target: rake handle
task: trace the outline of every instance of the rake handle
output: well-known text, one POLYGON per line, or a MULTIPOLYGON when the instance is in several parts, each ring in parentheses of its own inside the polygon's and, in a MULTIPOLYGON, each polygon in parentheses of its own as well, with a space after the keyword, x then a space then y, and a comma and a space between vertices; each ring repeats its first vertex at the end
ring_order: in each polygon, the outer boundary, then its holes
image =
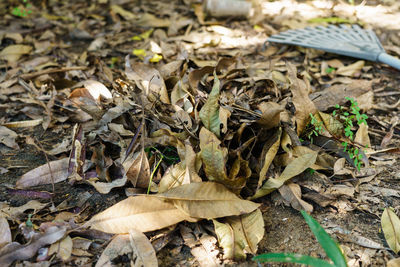
POLYGON ((378 62, 384 63, 397 69, 400 70, 400 60, 396 58, 385 53, 380 53, 377 59, 378 62))

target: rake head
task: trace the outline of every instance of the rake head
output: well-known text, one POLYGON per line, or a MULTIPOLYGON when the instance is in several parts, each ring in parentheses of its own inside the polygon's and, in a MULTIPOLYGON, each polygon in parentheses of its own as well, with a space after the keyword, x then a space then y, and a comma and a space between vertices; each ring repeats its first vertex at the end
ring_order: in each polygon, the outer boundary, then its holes
POLYGON ((353 25, 349 27, 344 25, 337 26, 333 25, 326 26, 328 27, 318 26, 313 28, 309 27, 302 29, 290 30, 271 36, 268 40, 269 42, 273 42, 300 46, 322 50, 332 53, 373 61, 385 63, 400 70, 400 60, 386 54, 379 40, 373 31, 363 29, 357 25, 353 25))

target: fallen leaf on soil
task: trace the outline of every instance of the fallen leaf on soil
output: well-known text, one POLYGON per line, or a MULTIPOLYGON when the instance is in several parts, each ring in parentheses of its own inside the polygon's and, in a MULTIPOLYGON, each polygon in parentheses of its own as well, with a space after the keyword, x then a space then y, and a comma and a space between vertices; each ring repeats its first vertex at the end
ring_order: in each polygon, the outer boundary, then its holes
POLYGON ((221 184, 212 182, 204 182, 200 183, 193 183, 175 187, 161 194, 155 195, 157 197, 166 199, 170 201, 179 209, 189 216, 199 218, 209 219, 248 213, 253 211, 259 207, 259 204, 249 201, 241 199, 221 184))
POLYGON ((47 245, 52 244, 63 238, 66 232, 66 227, 50 226, 44 233, 35 235, 29 243, 22 245, 16 242, 13 242, 7 245, 0 250, 0 266, 8 266, 17 260, 26 260, 32 258, 37 252, 41 248, 47 245))
POLYGON ((302 133, 309 120, 310 116, 309 114, 316 114, 317 110, 314 104, 310 99, 308 95, 309 94, 309 90, 308 86, 304 80, 297 78, 297 70, 295 66, 287 61, 288 76, 291 84, 290 88, 293 95, 293 103, 296 109, 295 115, 297 127, 297 132, 298 134, 302 133))
POLYGON ((135 65, 131 67, 128 59, 127 62, 125 71, 127 78, 135 82, 136 84, 152 102, 158 99, 162 102, 166 104, 170 104, 169 98, 165 83, 160 73, 157 69, 153 68, 150 66, 143 63, 135 63, 135 65))
POLYGON ((387 267, 400 267, 400 258, 394 258, 396 259, 392 259, 387 262, 387 267))
POLYGON ((18 136, 18 134, 4 126, 0 126, 0 143, 2 143, 7 146, 14 149, 19 149, 19 147, 15 140, 18 136))
POLYGON ((66 237, 59 241, 55 243, 51 244, 50 249, 49 247, 48 255, 52 255, 52 254, 56 253, 59 258, 64 261, 66 261, 71 257, 73 245, 73 242, 70 236, 68 234, 66 237))
POLYGON ((131 260, 133 266, 154 267, 158 266, 157 258, 153 246, 145 235, 137 230, 131 229, 128 234, 115 236, 112 240, 107 246, 101 255, 95 266, 96 267, 109 266, 113 266, 113 261, 116 257, 127 255, 131 260))
POLYGON ((350 65, 341 67, 336 70, 336 74, 338 75, 347 76, 353 76, 357 73, 359 73, 364 66, 365 62, 366 61, 360 60, 350 65))
POLYGON ((16 128, 29 127, 33 127, 39 125, 43 122, 43 119, 41 118, 39 119, 32 120, 18 121, 8 122, 1 125, 8 127, 6 128, 16 128))
POLYGON ((313 152, 305 154, 295 159, 288 164, 282 174, 277 178, 269 178, 260 189, 256 191, 255 195, 249 199, 254 199, 268 194, 282 186, 286 181, 301 173, 314 164, 317 158, 318 152, 313 151, 313 152))
POLYGON ((110 99, 112 98, 112 94, 104 84, 98 81, 94 80, 87 80, 83 82, 84 87, 86 88, 89 93, 95 100, 99 100, 100 96, 101 96, 106 99, 110 99))
POLYGON ((0 213, 2 217, 3 216, 12 220, 18 219, 26 210, 34 210, 33 213, 35 213, 43 208, 48 205, 46 203, 42 203, 36 200, 32 200, 21 206, 17 207, 9 207, 7 206, 0 209, 0 213))
POLYGON ((31 53, 32 47, 27 45, 22 45, 18 44, 16 45, 10 45, 4 48, 0 53, 0 58, 5 60, 9 62, 7 63, 14 63, 18 61, 22 55, 31 53))
POLYGON ((223 223, 213 220, 216 234, 217 234, 219 244, 224 248, 224 259, 231 259, 240 260, 246 258, 246 253, 256 254, 258 242, 264 237, 264 221, 260 210, 256 208, 256 210, 248 214, 230 217, 223 220, 223 223))
POLYGON ((204 105, 201 109, 199 113, 199 116, 204 126, 218 137, 220 136, 220 126, 221 122, 219 116, 219 104, 218 104, 220 88, 220 82, 217 76, 215 76, 214 80, 214 84, 212 90, 208 96, 207 102, 204 105))
POLYGON ((2 216, 2 213, 0 216, 0 249, 4 246, 12 242, 12 240, 10 228, 8 222, 6 218, 2 216))
POLYGON ((278 126, 280 121, 280 113, 285 110, 278 103, 272 102, 264 102, 257 106, 263 114, 261 116, 257 123, 260 124, 267 130, 278 126))
POLYGON ((304 210, 310 213, 313 211, 313 206, 310 204, 301 199, 301 189, 299 185, 291 182, 286 185, 284 185, 278 189, 285 202, 285 204, 290 205, 295 209, 299 211, 304 210))
POLYGON ((366 93, 371 90, 371 88, 373 81, 367 80, 352 80, 351 84, 336 84, 325 89, 314 93, 310 94, 310 97, 319 111, 325 111, 330 108, 334 107, 337 104, 342 105, 347 102, 346 97, 357 99, 357 97, 366 93))
POLYGON ((184 220, 193 221, 194 219, 190 217, 175 207, 173 204, 167 203, 157 197, 148 195, 144 195, 142 196, 130 197, 114 205, 102 212, 94 216, 85 226, 89 226, 93 229, 109 233, 121 234, 130 232, 128 231, 132 228, 142 232, 154 231, 177 223, 184 220))
POLYGON ((191 249, 191 253, 196 259, 199 263, 200 267, 220 267, 224 265, 220 264, 220 259, 217 257, 219 253, 217 246, 216 248, 217 240, 215 237, 210 235, 204 230, 200 229, 200 233, 195 235, 193 231, 189 227, 181 225, 180 228, 180 232, 184 241, 184 244, 191 249))
POLYGON ((104 194, 108 194, 111 190, 112 189, 117 187, 121 187, 125 185, 127 181, 127 178, 125 174, 122 178, 113 180, 112 182, 98 182, 97 179, 92 179, 86 180, 86 182, 93 186, 99 193, 104 194))
POLYGON ((397 254, 400 250, 400 220, 399 218, 393 210, 392 208, 385 208, 382 215, 381 220, 382 229, 384 233, 385 238, 390 248, 397 254))
POLYGON ((262 162, 262 167, 259 174, 259 178, 257 188, 258 189, 260 188, 267 177, 267 172, 270 166, 278 151, 281 140, 282 130, 280 127, 279 129, 272 138, 268 139, 266 143, 264 145, 261 158, 262 162))
POLYGON ((34 186, 46 184, 51 184, 52 182, 57 183, 66 180, 68 176, 68 168, 69 158, 64 158, 62 159, 53 161, 44 164, 24 174, 16 183, 16 187, 20 189, 28 188, 34 186), (50 169, 48 168, 50 164, 50 169))
POLYGON ((149 163, 143 147, 137 156, 136 159, 134 159, 127 171, 126 175, 128 179, 132 184, 134 187, 141 188, 146 188, 149 186, 150 180, 150 168, 149 163))

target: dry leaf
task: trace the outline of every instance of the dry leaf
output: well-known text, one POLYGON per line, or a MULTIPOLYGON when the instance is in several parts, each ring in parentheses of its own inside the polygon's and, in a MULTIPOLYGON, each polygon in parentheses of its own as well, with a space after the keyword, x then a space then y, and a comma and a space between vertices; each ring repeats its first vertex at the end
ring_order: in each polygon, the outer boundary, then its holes
POLYGON ((18 134, 4 126, 0 126, 0 143, 2 143, 7 146, 14 149, 19 149, 19 147, 15 140, 18 136, 18 134))
POLYGON ((241 199, 221 184, 210 182, 205 182, 201 183, 193 183, 175 187, 164 193, 155 196, 166 199, 170 201, 179 209, 188 215, 192 217, 209 219, 243 214, 251 212, 257 208, 259 204, 249 201, 241 199))
POLYGON ((114 180, 113 181, 108 183, 104 182, 98 182, 97 179, 92 179, 86 180, 86 182, 93 186, 98 192, 104 194, 108 194, 111 190, 112 189, 117 187, 121 187, 125 185, 127 181, 127 177, 125 174, 122 178, 114 180))
POLYGON ((267 177, 267 172, 270 166, 278 151, 281 139, 282 130, 280 127, 279 129, 273 137, 273 138, 268 139, 266 143, 264 145, 261 158, 262 162, 262 167, 259 174, 259 178, 257 188, 258 190, 267 177))
POLYGON ((136 230, 130 229, 129 234, 123 235, 119 235, 115 236, 112 240, 107 246, 101 255, 95 266, 96 267, 109 266, 113 266, 113 260, 118 257, 128 254, 131 259, 133 266, 154 267, 158 266, 158 264, 154 248, 153 247, 147 237, 142 233, 136 230))
POLYGON ((52 244, 63 238, 66 232, 66 228, 59 226, 50 226, 43 234, 39 234, 35 235, 29 243, 22 245, 16 242, 13 242, 7 245, 0 250, 0 266, 8 266, 17 260, 26 260, 32 258, 37 252, 41 248, 47 245, 52 244))
POLYGON ((0 53, 0 58, 5 60, 9 62, 7 63, 15 63, 19 60, 22 55, 31 53, 32 47, 27 45, 22 45, 18 44, 16 45, 10 45, 4 48, 0 53))
MULTIPOLYGON (((0 249, 7 244, 12 242, 11 232, 10 229, 7 219, 0 214, 0 249)), ((3 212, 1 211, 0 211, 1 213, 3 212)))
POLYGON ((293 103, 296 109, 295 116, 297 127, 297 132, 298 134, 302 133, 309 120, 310 116, 309 114, 316 114, 317 110, 314 104, 310 99, 308 95, 309 89, 304 81, 297 78, 297 71, 295 66, 287 61, 288 76, 291 84, 290 88, 293 96, 293 103))
POLYGON ((400 258, 394 258, 396 259, 392 259, 387 262, 387 267, 400 267, 400 258))
POLYGON ((56 253, 59 258, 64 261, 66 261, 71 257, 73 245, 73 242, 70 236, 68 234, 66 237, 61 240, 57 242, 52 244, 49 249, 48 254, 49 255, 56 253))
POLYGON ((258 105, 258 107, 262 113, 261 117, 260 118, 257 122, 259 124, 263 126, 263 128, 267 129, 267 130, 278 126, 280 121, 280 113, 285 110, 278 103, 272 102, 262 102, 262 103, 258 105))
POLYGON ((242 260, 246 258, 246 253, 256 254, 258 242, 264 237, 264 221, 260 210, 258 209, 248 214, 226 218, 222 224, 216 220, 213 220, 215 229, 220 246, 222 246, 224 250, 224 258, 229 259, 242 260))
POLYGON ((386 240, 390 248, 397 254, 400 250, 400 220, 399 218, 393 210, 392 208, 385 208, 382 215, 381 220, 382 229, 386 240))
POLYGON ((314 164, 317 158, 318 152, 313 151, 302 155, 292 161, 288 164, 283 172, 279 177, 275 179, 273 178, 269 178, 260 189, 256 191, 255 195, 249 199, 254 199, 268 194, 282 186, 286 181, 298 175, 314 164))
POLYGON ((94 216, 86 225, 94 229, 109 233, 114 233, 119 234, 128 233, 132 228, 142 232, 158 230, 177 223, 184 220, 193 221, 193 219, 181 211, 176 208, 173 204, 167 203, 154 196, 146 195, 141 196, 130 197, 114 205, 102 212, 94 216))
POLYGON ((46 203, 42 203, 36 200, 32 200, 21 206, 17 207, 11 207, 7 206, 0 209, 0 215, 9 219, 14 220, 18 219, 26 210, 33 210, 33 214, 34 214, 39 210, 43 209, 43 208, 48 205, 46 203))
POLYGON ((364 67, 365 63, 365 61, 361 60, 350 65, 341 67, 337 69, 335 73, 338 75, 347 76, 351 77, 360 72, 363 67, 364 67))
POLYGON ((291 182, 286 185, 284 185, 278 189, 285 202, 285 204, 290 205, 295 209, 299 211, 304 210, 310 213, 313 211, 313 206, 310 204, 301 199, 301 189, 299 185, 291 182))
POLYGON ((141 151, 133 161, 130 166, 130 167, 124 169, 128 169, 126 175, 128 179, 132 184, 134 187, 141 188, 146 188, 149 186, 150 180, 150 168, 149 163, 143 147, 141 151))
POLYGON ((125 72, 128 78, 136 83, 136 84, 145 94, 152 102, 158 100, 166 104, 170 104, 168 93, 163 79, 160 73, 157 69, 153 68, 150 66, 143 63, 136 63, 131 69, 129 61, 128 62, 126 67, 125 72))
POLYGON ((54 183, 60 182, 66 180, 68 176, 68 168, 69 158, 63 158, 63 159, 52 161, 36 168, 24 174, 16 183, 16 187, 21 189, 28 188, 34 186, 46 184, 51 184, 54 177, 54 183), (50 169, 48 168, 50 164, 50 169))
POLYGON ((214 84, 212 90, 208 96, 208 97, 207 101, 201 109, 199 113, 199 116, 204 126, 218 137, 220 136, 220 126, 221 122, 219 116, 219 109, 220 109, 218 101, 219 99, 220 86, 220 82, 217 76, 215 76, 214 80, 214 84))

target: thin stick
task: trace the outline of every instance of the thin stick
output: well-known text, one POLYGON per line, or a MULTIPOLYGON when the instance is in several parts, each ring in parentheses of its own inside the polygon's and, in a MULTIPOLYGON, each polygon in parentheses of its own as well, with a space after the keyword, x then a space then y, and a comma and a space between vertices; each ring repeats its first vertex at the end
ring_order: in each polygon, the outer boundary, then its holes
POLYGON ((60 72, 64 72, 78 70, 84 70, 88 68, 85 66, 75 66, 73 67, 67 67, 51 69, 46 69, 42 71, 33 72, 20 75, 19 77, 23 79, 31 79, 33 78, 41 75, 55 73, 60 72))

